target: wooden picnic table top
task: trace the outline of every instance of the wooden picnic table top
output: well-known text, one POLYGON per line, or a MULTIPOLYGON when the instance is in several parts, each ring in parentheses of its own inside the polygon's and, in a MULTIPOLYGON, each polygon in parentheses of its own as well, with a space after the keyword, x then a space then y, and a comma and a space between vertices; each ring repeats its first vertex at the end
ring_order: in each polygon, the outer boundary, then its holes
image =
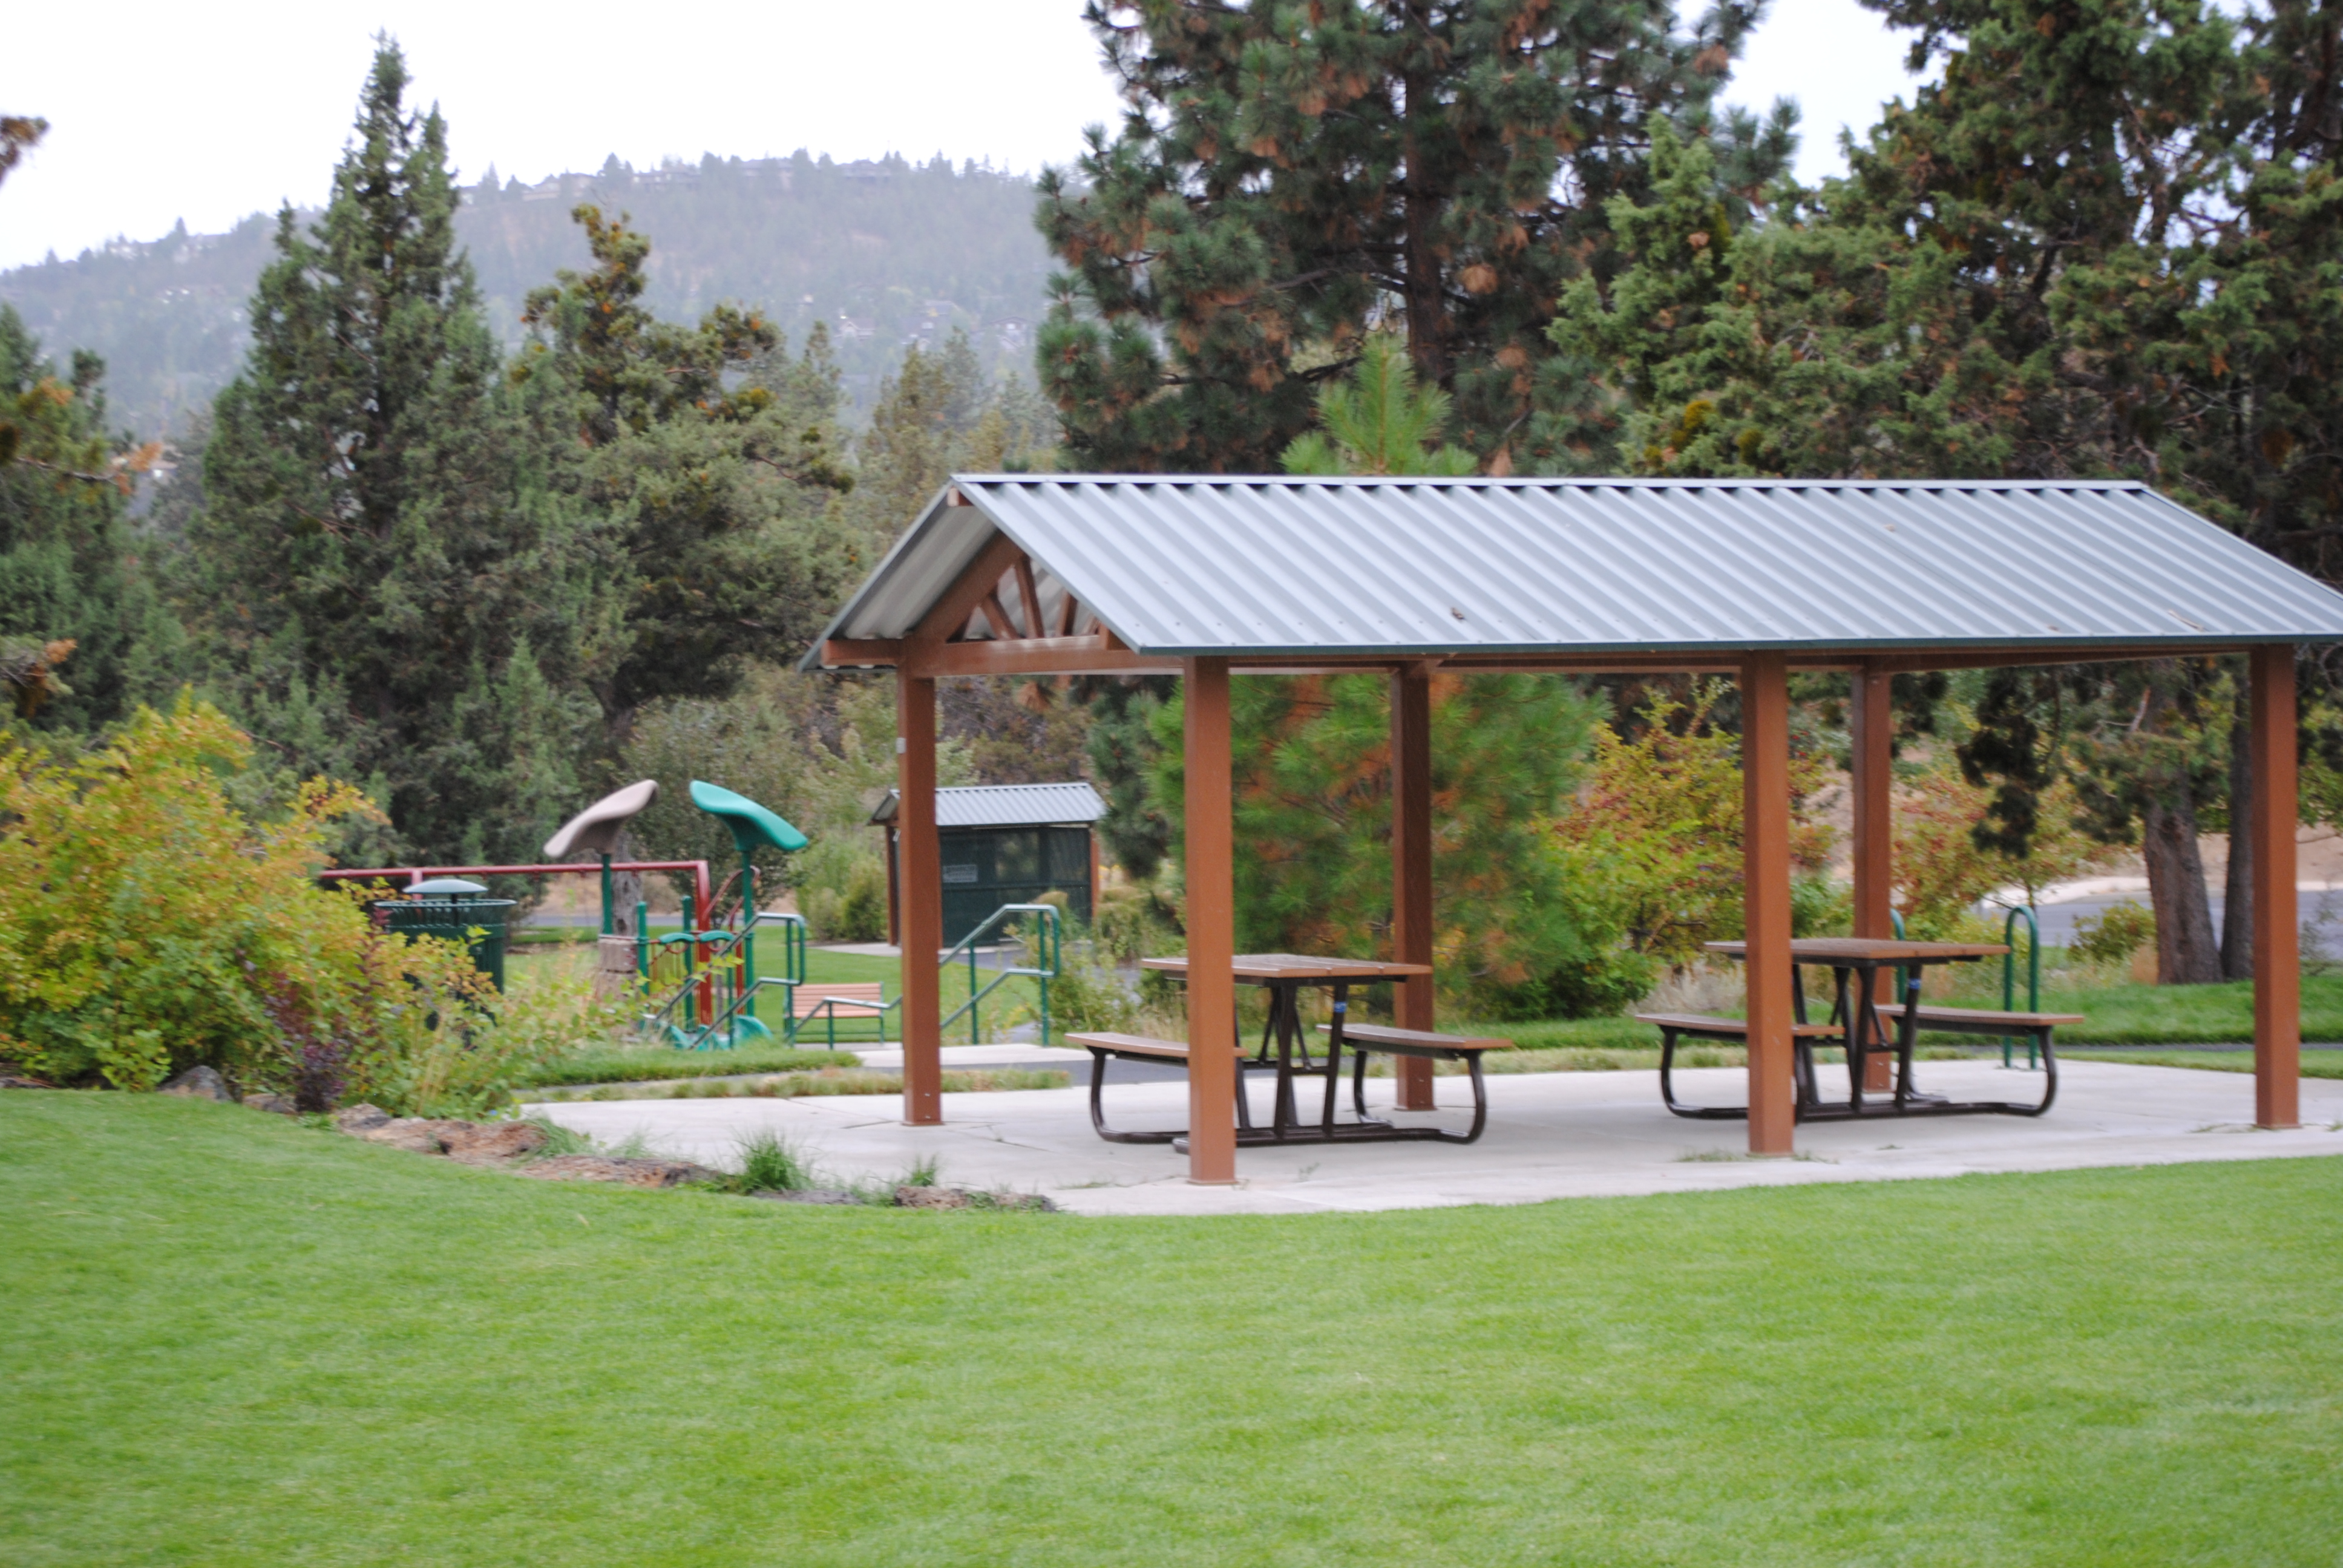
MULTIPOLYGON (((1259 983, 1292 980, 1320 982, 1343 980, 1400 980, 1431 975, 1431 965, 1273 953, 1235 955, 1232 970, 1236 979, 1259 983)), ((1140 967, 1185 976, 1190 963, 1185 955, 1142 959, 1140 967)))
MULTIPOLYGON (((1852 963, 1920 964, 1966 961, 2006 954, 2011 950, 2005 944, 1940 942, 1850 938, 1794 939, 1789 945, 1794 961, 1820 965, 1852 963)), ((1747 943, 1744 940, 1704 942, 1704 950, 1730 957, 1745 959, 1747 943)))

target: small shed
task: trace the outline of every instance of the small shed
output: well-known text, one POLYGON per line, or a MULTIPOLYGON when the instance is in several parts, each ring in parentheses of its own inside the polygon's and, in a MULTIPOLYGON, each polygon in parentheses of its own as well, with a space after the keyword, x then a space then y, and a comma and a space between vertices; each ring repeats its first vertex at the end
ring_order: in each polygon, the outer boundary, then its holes
MULTIPOLYGON (((1004 904, 1037 901, 1045 892, 1062 892, 1074 917, 1087 923, 1096 905, 1099 865, 1093 825, 1106 811, 1105 802, 1087 781, 939 789, 935 792, 941 871, 944 944, 957 943, 1004 904)), ((890 789, 870 819, 887 832, 890 941, 900 941, 900 792, 890 789)))

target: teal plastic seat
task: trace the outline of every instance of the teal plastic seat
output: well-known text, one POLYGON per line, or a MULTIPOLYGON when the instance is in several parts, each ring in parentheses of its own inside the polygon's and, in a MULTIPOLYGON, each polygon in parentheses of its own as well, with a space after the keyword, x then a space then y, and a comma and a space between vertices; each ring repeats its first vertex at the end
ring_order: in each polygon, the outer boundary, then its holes
POLYGON ((689 786, 689 795, 696 807, 723 819, 743 857, 762 847, 791 853, 805 849, 809 841, 805 834, 769 809, 733 791, 695 779, 689 786))

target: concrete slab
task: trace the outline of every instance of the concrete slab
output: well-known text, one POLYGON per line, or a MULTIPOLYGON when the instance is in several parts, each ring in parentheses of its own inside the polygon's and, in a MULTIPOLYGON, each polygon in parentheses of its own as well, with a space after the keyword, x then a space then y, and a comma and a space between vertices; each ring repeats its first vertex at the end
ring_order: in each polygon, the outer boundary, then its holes
MULTIPOLYGON (((1295 1213, 1534 1201, 1561 1198, 2343 1153, 2343 1081, 2305 1080, 2303 1131, 2253 1132, 2251 1076, 2082 1061, 2062 1067, 2061 1100, 2047 1116, 1888 1119, 1800 1127, 1797 1160, 1748 1161, 1742 1123, 1691 1121, 1666 1113, 1651 1070, 1492 1076, 1490 1128, 1478 1144, 1391 1143, 1240 1150, 1238 1187, 1207 1189, 1185 1181, 1185 1160, 1166 1145, 1109 1145, 1091 1132, 1081 1089, 945 1095, 943 1127, 904 1127, 900 1096, 578 1102, 533 1106, 531 1111, 610 1142, 639 1132, 658 1150, 719 1167, 735 1162, 740 1139, 768 1129, 796 1141, 830 1178, 887 1180, 933 1159, 949 1184, 1045 1192, 1067 1210, 1093 1215, 1295 1213)), ((1925 1087, 1962 1100, 2031 1096, 2036 1080, 1987 1061, 1924 1063, 1925 1087)), ((1184 1119, 1186 1086, 1167 1081, 1110 1089, 1107 1115, 1124 1128, 1178 1126, 1184 1119)), ((1738 1069, 1680 1073, 1681 1094, 1699 1103, 1735 1104, 1745 1084, 1738 1069)), ((1417 1116, 1389 1112, 1391 1082, 1370 1081, 1370 1104, 1382 1113, 1459 1126, 1464 1117, 1450 1110, 1417 1116)), ((1461 1081, 1440 1080, 1443 1105, 1463 1101, 1461 1081)), ((1256 1114, 1266 1119, 1268 1084, 1252 1084, 1256 1114)))

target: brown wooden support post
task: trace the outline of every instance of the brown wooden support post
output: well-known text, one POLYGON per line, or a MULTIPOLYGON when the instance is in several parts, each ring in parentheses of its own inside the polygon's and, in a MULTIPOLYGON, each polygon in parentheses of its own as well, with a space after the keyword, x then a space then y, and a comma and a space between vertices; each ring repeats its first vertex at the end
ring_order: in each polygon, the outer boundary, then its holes
POLYGON ((1185 874, 1188 978, 1190 1181, 1202 1184, 1232 1184, 1235 1179, 1235 1098, 1237 1087, 1233 932, 1232 772, 1229 668, 1225 658, 1183 660, 1185 874))
POLYGON ((2268 1130, 2299 1125, 2300 1000, 2296 846, 2298 810, 2294 648, 2284 644, 2256 647, 2250 656, 2251 789, 2248 831, 2253 857, 2256 1124, 2268 1130))
POLYGON ((901 939, 901 1003, 904 1057, 904 1119, 910 1125, 940 1124, 940 1009, 939 957, 942 945, 940 849, 936 823, 935 681, 902 673, 898 678, 899 738, 898 829, 901 939))
MULTIPOLYGON (((1430 674, 1419 665, 1395 671, 1390 681, 1392 779, 1392 849, 1393 885, 1392 958, 1396 961, 1429 964, 1433 962, 1433 899, 1432 880, 1430 728, 1430 674)), ((1396 1057, 1396 1101, 1399 1110, 1429 1111, 1434 1108, 1433 1062, 1426 1059, 1396 1057)), ((1428 1031, 1436 1028, 1433 981, 1427 977, 1403 982, 1396 989, 1395 1011, 1398 1027, 1428 1031)))
MULTIPOLYGON (((1850 718, 1853 828, 1853 936, 1885 941, 1895 936, 1892 897, 1892 675, 1866 666, 1852 675, 1850 718)), ((1865 1088, 1878 1091, 1892 1090, 1893 1060, 1885 1054, 1873 1056, 1866 1064, 1865 1088)), ((1895 975, 1889 970, 1874 975, 1875 998, 1892 1001, 1895 975)))
POLYGON ((1775 651, 1747 654, 1740 670, 1745 853, 1744 857, 1749 1153, 1758 1156, 1787 1156, 1793 1152, 1795 1118, 1789 837, 1788 705, 1786 656, 1775 651))

